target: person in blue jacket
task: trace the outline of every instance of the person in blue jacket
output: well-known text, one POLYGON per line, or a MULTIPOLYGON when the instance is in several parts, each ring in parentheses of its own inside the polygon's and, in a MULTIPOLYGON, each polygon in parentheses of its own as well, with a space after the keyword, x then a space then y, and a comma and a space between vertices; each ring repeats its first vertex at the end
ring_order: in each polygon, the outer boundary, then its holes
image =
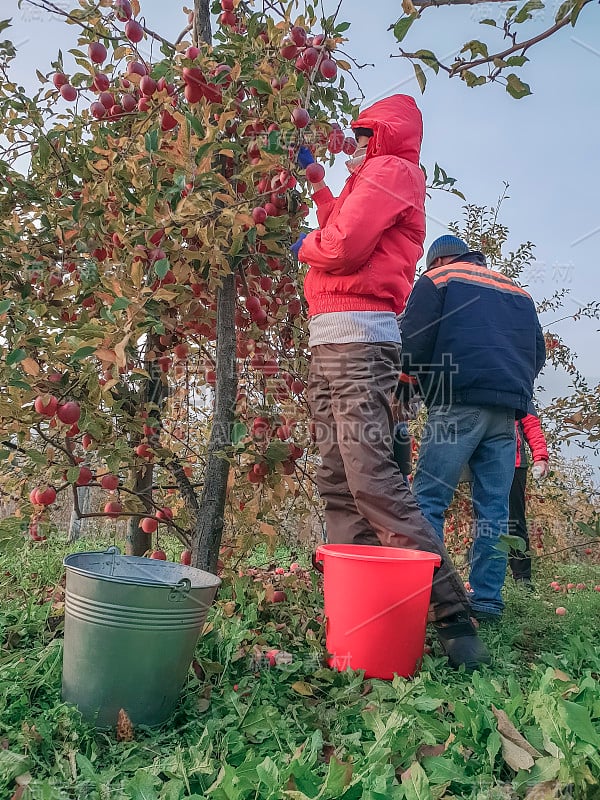
POLYGON ((453 497, 463 468, 468 464, 473 476, 472 490, 475 526, 470 569, 471 609, 479 621, 499 620, 503 609, 502 591, 508 555, 497 547, 501 536, 508 533, 509 496, 515 465, 515 420, 526 416, 532 398, 534 381, 545 362, 545 343, 533 300, 528 293, 507 276, 487 268, 485 257, 456 236, 445 235, 434 241, 426 256, 426 272, 416 281, 401 322, 402 344, 402 370, 396 396, 403 402, 417 390, 429 409, 412 488, 423 513, 443 540, 444 515, 453 497))

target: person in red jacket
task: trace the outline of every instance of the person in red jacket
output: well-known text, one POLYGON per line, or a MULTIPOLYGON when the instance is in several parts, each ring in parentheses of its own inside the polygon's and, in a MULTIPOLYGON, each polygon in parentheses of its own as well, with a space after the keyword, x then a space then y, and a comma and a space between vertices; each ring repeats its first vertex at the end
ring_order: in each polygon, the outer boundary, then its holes
POLYGON ((393 457, 391 398, 400 370, 400 338, 397 316, 402 312, 413 283, 417 261, 422 254, 425 231, 425 181, 419 162, 422 128, 421 115, 412 97, 396 94, 363 110, 352 125, 360 148, 348 164, 351 174, 337 199, 323 183, 313 188, 320 228, 308 234, 291 249, 309 266, 303 287, 308 305, 311 355, 308 395, 321 462, 316 479, 324 503, 328 542, 392 546, 435 552, 443 561, 433 580, 431 617, 450 663, 472 669, 490 660, 470 618, 468 600, 463 585, 442 543, 421 513, 393 457))
POLYGON ((547 476, 549 457, 546 440, 535 408, 531 403, 528 415, 516 422, 517 447, 515 471, 509 498, 509 533, 524 540, 525 552, 512 551, 509 557, 509 564, 515 581, 531 588, 531 558, 529 554, 529 540, 526 516, 526 502, 525 498, 528 468, 526 443, 530 449, 533 461, 533 475, 538 479, 547 476))

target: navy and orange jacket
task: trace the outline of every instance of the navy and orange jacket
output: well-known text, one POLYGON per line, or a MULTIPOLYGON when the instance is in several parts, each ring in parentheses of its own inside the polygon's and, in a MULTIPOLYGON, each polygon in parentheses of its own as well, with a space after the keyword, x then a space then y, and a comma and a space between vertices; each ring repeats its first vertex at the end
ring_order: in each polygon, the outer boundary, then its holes
POLYGON ((299 252, 299 260, 311 266, 303 283, 309 316, 330 312, 369 311, 386 311, 399 314, 404 308, 414 280, 417 262, 422 254, 425 235, 425 179, 419 163, 422 134, 422 119, 413 97, 397 94, 379 101, 361 112, 352 125, 373 129, 364 162, 348 179, 339 197, 335 198, 327 186, 313 194, 320 228, 306 235, 299 252))
POLYGON ((516 422, 516 435, 517 439, 516 458, 516 468, 520 467, 527 468, 527 458, 526 443, 529 447, 534 463, 540 461, 549 461, 549 456, 546 439, 541 427, 540 421, 532 403, 529 408, 529 413, 523 418, 516 422))
POLYGON ((532 397, 534 380, 545 363, 545 343, 533 300, 527 292, 501 273, 487 269, 483 253, 473 251, 461 256, 451 263, 428 271, 417 281, 409 299, 401 324, 402 340, 403 373, 417 379, 419 391, 428 407, 458 404, 504 407, 514 409, 516 419, 526 417, 532 397))

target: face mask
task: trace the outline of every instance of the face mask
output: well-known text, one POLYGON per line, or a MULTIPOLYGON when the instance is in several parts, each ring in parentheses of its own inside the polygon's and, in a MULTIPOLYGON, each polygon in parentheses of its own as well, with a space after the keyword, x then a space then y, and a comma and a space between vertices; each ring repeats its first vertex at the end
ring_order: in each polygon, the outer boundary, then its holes
POLYGON ((357 148, 352 157, 345 161, 346 166, 350 173, 354 173, 363 162, 365 159, 367 152, 367 146, 362 146, 364 147, 357 148))

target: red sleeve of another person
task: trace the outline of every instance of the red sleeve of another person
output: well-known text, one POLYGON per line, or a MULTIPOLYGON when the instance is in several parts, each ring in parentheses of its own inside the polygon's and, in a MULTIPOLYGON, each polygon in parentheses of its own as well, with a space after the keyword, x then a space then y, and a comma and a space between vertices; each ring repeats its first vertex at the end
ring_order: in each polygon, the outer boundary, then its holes
POLYGON ((541 461, 549 461, 549 455, 546 440, 542 430, 539 418, 533 414, 529 414, 521 420, 524 435, 532 454, 532 458, 534 462, 541 461))

